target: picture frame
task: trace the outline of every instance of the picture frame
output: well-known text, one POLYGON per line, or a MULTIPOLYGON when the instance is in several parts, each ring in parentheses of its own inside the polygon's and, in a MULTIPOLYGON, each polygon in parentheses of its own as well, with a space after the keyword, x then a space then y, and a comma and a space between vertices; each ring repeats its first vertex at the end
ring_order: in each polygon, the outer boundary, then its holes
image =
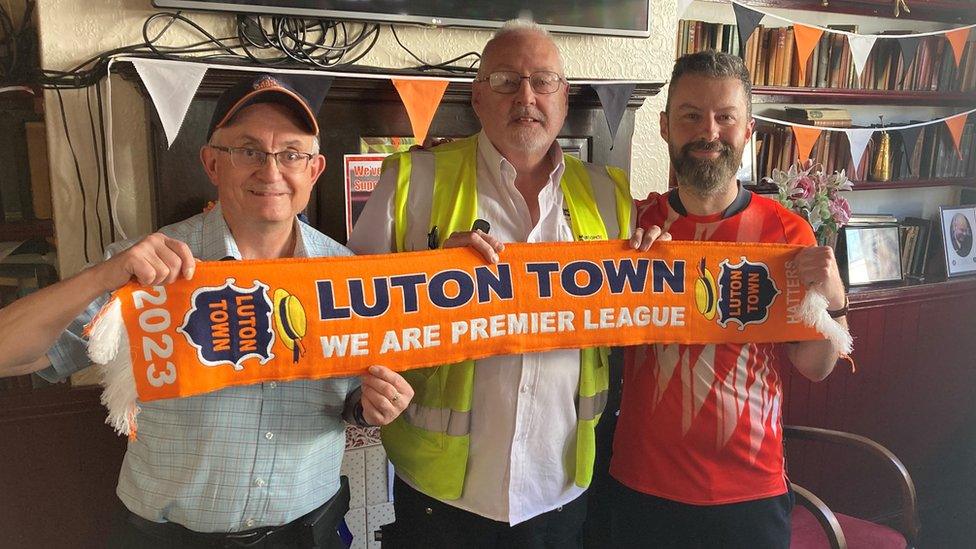
POLYGON ((976 227, 976 205, 947 206, 940 206, 940 217, 946 273, 949 278, 976 274, 976 242, 974 242, 974 234, 976 227))
POLYGON ((860 286, 901 281, 903 277, 901 258, 901 241, 898 223, 874 223, 844 226, 842 273, 848 286, 860 286))

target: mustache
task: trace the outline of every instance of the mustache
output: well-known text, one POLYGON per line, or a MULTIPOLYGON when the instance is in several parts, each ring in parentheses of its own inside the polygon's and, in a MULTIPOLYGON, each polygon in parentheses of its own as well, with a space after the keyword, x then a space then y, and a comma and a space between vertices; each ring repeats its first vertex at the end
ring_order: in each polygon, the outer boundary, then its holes
POLYGON ((724 154, 729 154, 731 151, 731 147, 727 144, 718 139, 710 142, 701 139, 690 143, 689 143, 682 147, 682 153, 686 154, 692 151, 717 152, 724 154))
POLYGON ((520 118, 526 117, 527 118, 532 118, 544 124, 547 122, 547 117, 539 110, 530 106, 522 106, 520 107, 516 106, 511 109, 509 113, 509 120, 514 121, 520 118))

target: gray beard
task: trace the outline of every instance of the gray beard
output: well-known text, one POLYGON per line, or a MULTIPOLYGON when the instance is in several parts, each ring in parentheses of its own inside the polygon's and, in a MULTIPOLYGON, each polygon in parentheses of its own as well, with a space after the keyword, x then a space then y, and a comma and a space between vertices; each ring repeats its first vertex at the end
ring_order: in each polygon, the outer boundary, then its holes
POLYGON ((533 152, 543 152, 548 150, 551 146, 552 142, 548 137, 545 132, 540 129, 538 131, 526 128, 527 129, 514 129, 509 132, 510 140, 512 144, 521 149, 533 152))
POLYGON ((730 146, 723 143, 724 149, 719 158, 714 161, 694 158, 689 155, 690 149, 700 143, 694 142, 686 145, 678 152, 669 147, 671 159, 679 185, 702 196, 708 196, 723 190, 736 173, 741 162, 742 150, 735 150, 730 146))

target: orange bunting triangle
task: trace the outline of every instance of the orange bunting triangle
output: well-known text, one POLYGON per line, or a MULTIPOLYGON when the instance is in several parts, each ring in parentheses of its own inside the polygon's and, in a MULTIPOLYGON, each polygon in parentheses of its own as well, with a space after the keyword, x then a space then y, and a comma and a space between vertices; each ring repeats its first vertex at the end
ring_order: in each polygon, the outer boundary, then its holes
POLYGON ((823 33, 821 29, 798 24, 794 24, 794 34, 797 54, 798 66, 799 85, 803 86, 805 79, 805 72, 807 61, 812 52, 816 47, 823 33))
POLYGON ((812 128, 796 126, 792 126, 795 138, 796 147, 798 156, 798 160, 802 162, 807 160, 814 145, 820 135, 822 130, 818 128, 812 128))
POLYGON ((432 120, 449 82, 445 80, 417 80, 393 79, 392 81, 399 94, 408 114, 415 139, 418 145, 423 145, 432 120))
POLYGON ((963 129, 968 117, 968 113, 958 115, 945 119, 945 123, 953 139, 953 142, 959 159, 962 160, 962 154, 960 146, 963 129))
POLYGON ((969 28, 963 28, 951 31, 945 33, 945 37, 949 42, 952 48, 957 67, 960 65, 965 46, 971 29, 969 28))

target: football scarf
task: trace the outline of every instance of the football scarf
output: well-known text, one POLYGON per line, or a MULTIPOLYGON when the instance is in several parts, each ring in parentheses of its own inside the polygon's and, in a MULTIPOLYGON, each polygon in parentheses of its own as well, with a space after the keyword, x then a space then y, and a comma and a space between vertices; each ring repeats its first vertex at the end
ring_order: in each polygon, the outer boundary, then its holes
POLYGON ((799 246, 757 243, 657 242, 647 254, 631 250, 625 240, 578 243, 507 244, 498 264, 488 264, 469 248, 370 256, 199 263, 192 278, 164 286, 144 287, 131 283, 118 290, 89 326, 89 356, 103 368, 103 402, 109 409, 109 422, 121 433, 134 434, 137 401, 187 397, 237 385, 362 374, 371 365, 380 364, 399 371, 497 355, 538 352, 555 349, 659 343, 785 342, 829 338, 843 355, 851 353, 851 336, 826 313, 826 299, 803 285, 791 260, 799 246))

